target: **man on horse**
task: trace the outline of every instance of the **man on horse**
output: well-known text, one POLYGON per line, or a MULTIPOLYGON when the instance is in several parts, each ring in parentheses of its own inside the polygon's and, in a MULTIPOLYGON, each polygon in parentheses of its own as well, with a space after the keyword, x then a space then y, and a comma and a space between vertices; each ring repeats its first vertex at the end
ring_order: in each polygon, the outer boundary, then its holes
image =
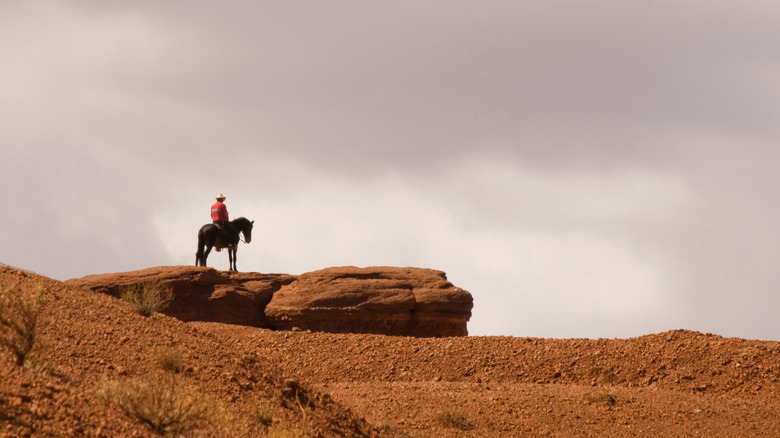
POLYGON ((216 202, 211 207, 211 215, 213 222, 227 238, 226 240, 229 241, 229 238, 232 234, 232 229, 229 220, 228 212, 224 200, 227 198, 222 194, 216 197, 216 202))

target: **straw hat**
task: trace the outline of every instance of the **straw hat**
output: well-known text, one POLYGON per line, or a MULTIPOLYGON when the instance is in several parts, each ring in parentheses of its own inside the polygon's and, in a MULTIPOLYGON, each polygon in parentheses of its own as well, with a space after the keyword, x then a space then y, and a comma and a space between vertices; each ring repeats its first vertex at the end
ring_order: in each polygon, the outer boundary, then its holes
POLYGON ((221 201, 223 201, 227 198, 222 194, 220 194, 220 195, 216 197, 216 200, 221 201))

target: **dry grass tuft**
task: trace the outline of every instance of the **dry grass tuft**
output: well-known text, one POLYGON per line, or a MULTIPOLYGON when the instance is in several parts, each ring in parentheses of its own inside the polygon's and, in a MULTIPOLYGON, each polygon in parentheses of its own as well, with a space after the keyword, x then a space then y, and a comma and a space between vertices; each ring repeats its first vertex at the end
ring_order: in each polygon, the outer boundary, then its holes
POLYGON ((465 415, 459 412, 447 410, 449 411, 439 411, 435 417, 435 421, 440 425, 444 427, 456 429, 463 431, 474 429, 474 424, 467 419, 465 415))
POLYGON ((185 367, 185 361, 183 353, 177 349, 173 348, 165 348, 157 351, 155 356, 158 363, 163 370, 175 373, 181 373, 185 367))
POLYGON ((167 435, 181 434, 192 429, 198 421, 205 421, 214 424, 226 424, 231 420, 228 412, 221 408, 217 401, 196 390, 178 385, 174 379, 167 384, 162 384, 158 382, 147 382, 139 380, 127 380, 123 381, 105 381, 99 389, 99 394, 108 402, 120 408, 130 415, 150 425, 156 432, 167 435))
POLYGON ((612 407, 618 403, 618 398, 614 394, 608 393, 599 393, 595 394, 588 394, 586 397, 586 401, 591 404, 601 404, 612 407))
POLYGON ((121 298, 132 305, 136 312, 144 316, 149 316, 164 309, 169 305, 173 298, 173 293, 171 289, 158 282, 147 282, 142 284, 129 286, 122 292, 121 298))
POLYGON ((252 418, 264 426, 269 427, 273 422, 274 416, 276 412, 280 406, 279 402, 268 401, 268 402, 258 404, 251 410, 249 414, 251 418, 252 418))
POLYGON ((44 303, 43 297, 44 291, 43 286, 38 285, 23 287, 18 283, 14 285, 0 287, 0 345, 10 350, 16 358, 16 365, 23 366, 29 354, 40 345, 40 339, 36 331, 39 316, 44 303))

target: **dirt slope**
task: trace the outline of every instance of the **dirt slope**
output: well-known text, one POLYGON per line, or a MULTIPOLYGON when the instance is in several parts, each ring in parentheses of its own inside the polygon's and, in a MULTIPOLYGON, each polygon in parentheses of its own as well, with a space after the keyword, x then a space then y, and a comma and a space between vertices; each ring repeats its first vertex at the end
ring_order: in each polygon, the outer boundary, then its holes
POLYGON ((258 352, 292 377, 309 382, 376 425, 389 427, 416 436, 592 436, 596 437, 655 436, 780 436, 780 343, 730 339, 681 330, 629 339, 545 339, 502 337, 482 337, 423 339, 362 335, 332 335, 301 332, 279 333, 212 326, 209 330, 224 337, 226 342, 256 346, 258 352))
POLYGON ((158 436, 150 426, 105 401, 100 393, 106 382, 123 382, 134 378, 166 386, 173 381, 208 395, 226 412, 230 421, 196 422, 186 436, 356 436, 411 437, 579 436, 608 437, 639 436, 780 436, 780 343, 725 338, 688 331, 673 331, 629 339, 548 339, 501 337, 419 338, 280 331, 204 322, 184 322, 159 314, 147 318, 134 313, 128 304, 109 296, 67 287, 63 283, 0 265, 0 286, 12 284, 22 288, 44 285, 47 299, 39 329, 47 344, 25 367, 17 367, 5 349, 0 350, 0 437, 33 436, 158 436), (160 362, 161 353, 174 351, 184 362, 179 372, 166 371, 160 362), (301 387, 296 398, 289 389, 301 387))
POLYGON ((283 373, 251 349, 223 343, 220 338, 203 329, 160 314, 144 317, 134 312, 129 304, 107 295, 70 288, 61 283, 21 271, 0 266, 0 285, 13 285, 20 290, 38 285, 46 288, 46 301, 39 327, 47 345, 22 368, 14 366, 10 355, 0 349, 0 437, 31 436, 155 436, 153 429, 106 402, 98 394, 107 382, 140 381, 163 387, 174 386, 193 389, 226 412, 216 424, 195 424, 200 436, 258 436, 258 431, 266 430, 266 421, 280 430, 302 430, 308 436, 367 436, 372 428, 328 397, 313 393, 304 386, 299 392, 306 397, 290 396, 283 373), (173 352, 182 362, 179 372, 165 371, 159 357, 167 352, 173 352))

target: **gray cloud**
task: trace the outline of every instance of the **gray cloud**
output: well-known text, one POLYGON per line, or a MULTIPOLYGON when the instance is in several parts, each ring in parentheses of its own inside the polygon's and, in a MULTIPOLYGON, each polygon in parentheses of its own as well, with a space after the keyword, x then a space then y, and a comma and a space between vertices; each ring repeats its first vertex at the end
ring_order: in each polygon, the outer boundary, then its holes
POLYGON ((338 264, 413 264, 445 269, 456 283, 470 289, 478 299, 472 327, 479 334, 559 336, 626 336, 681 327, 738 336, 780 339, 770 314, 779 280, 773 270, 780 239, 773 226, 780 219, 774 201, 779 88, 775 84, 780 61, 775 45, 780 7, 767 1, 736 5, 730 2, 561 3, 471 2, 221 2, 30 2, 0 5, 0 115, 5 123, 0 135, 0 202, 14 208, 0 232, 0 261, 61 278, 165 264, 191 264, 196 229, 209 219, 205 212, 215 192, 228 192, 231 212, 259 219, 258 244, 241 251, 247 269, 293 272, 338 264))

